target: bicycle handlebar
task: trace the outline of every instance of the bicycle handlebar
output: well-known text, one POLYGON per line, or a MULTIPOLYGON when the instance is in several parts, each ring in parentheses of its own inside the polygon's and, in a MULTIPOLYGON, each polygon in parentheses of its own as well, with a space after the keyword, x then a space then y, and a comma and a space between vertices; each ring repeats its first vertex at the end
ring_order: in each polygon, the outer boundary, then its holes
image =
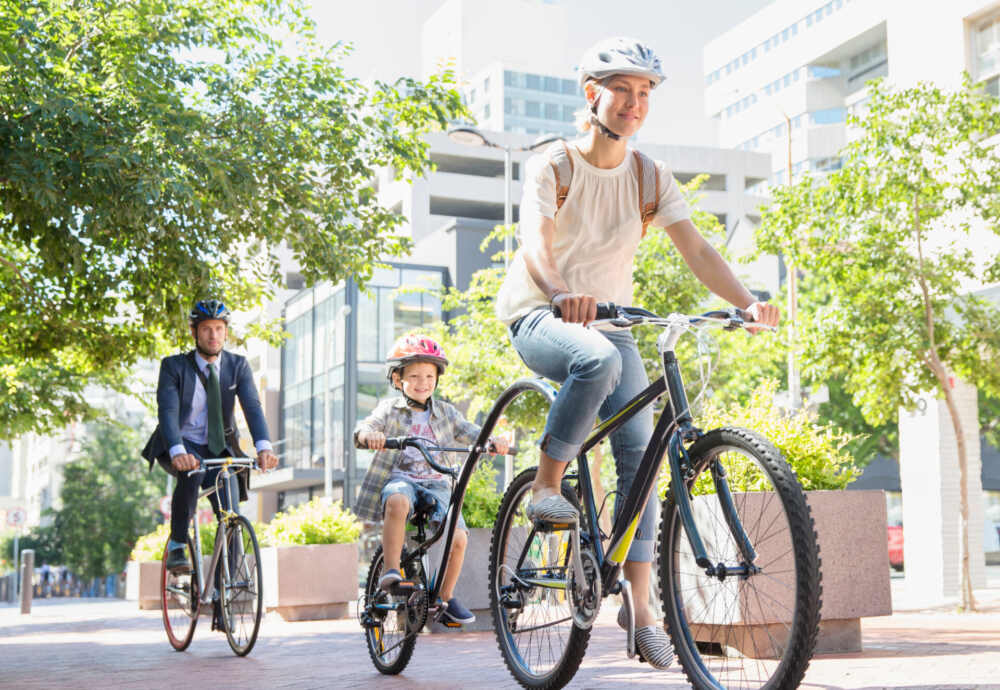
MULTIPOLYGON (((468 452, 474 449, 473 447, 450 447, 428 446, 428 440, 420 437, 387 437, 382 448, 392 450, 402 450, 409 446, 418 449, 431 467, 437 471, 457 478, 459 472, 455 469, 435 463, 429 452, 468 452)), ((491 441, 486 448, 479 450, 492 453, 495 449, 491 441)), ((513 450, 509 450, 508 454, 515 455, 513 450)))
POLYGON ((199 468, 187 471, 187 477, 196 474, 205 473, 209 467, 228 465, 234 465, 239 468, 254 469, 259 471, 263 471, 256 462, 256 459, 248 457, 244 458, 223 457, 221 458, 211 458, 199 459, 199 468))
MULTIPOLYGON (((664 324, 671 318, 661 317, 647 310, 636 307, 618 306, 611 302, 598 302, 595 321, 606 321, 616 326, 627 327, 646 322, 664 324)), ((681 316, 688 319, 690 324, 712 321, 717 322, 722 322, 724 330, 733 330, 739 328, 745 328, 747 324, 756 322, 751 313, 738 308, 733 308, 728 310, 715 310, 694 316, 681 316)), ((560 307, 556 305, 550 305, 551 311, 556 318, 562 318, 562 313, 560 307)), ((772 330, 777 330, 772 327, 760 326, 772 330)))

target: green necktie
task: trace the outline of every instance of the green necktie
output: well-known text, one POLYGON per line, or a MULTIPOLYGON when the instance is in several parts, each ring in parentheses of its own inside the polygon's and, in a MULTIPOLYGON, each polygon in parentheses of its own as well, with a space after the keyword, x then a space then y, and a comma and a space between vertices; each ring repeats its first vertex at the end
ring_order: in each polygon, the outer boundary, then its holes
POLYGON ((218 456, 226 448, 222 416, 222 410, 220 384, 215 365, 211 363, 207 365, 209 372, 206 394, 207 418, 207 447, 214 456, 218 456))

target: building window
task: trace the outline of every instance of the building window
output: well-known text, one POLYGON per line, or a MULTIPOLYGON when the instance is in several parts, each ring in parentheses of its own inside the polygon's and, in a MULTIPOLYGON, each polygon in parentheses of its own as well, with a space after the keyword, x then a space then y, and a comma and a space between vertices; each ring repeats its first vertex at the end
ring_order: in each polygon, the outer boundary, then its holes
POLYGON ((490 78, 486 77, 483 84, 483 92, 485 96, 489 91, 490 82, 490 78))
POLYGON ((560 105, 551 103, 545 103, 545 118, 549 120, 560 120, 560 105))
POLYGON ((996 16, 986 22, 980 24, 975 34, 975 73, 980 80, 1000 71, 1000 16, 996 16))
POLYGON ((546 76, 544 79, 544 91, 552 93, 560 93, 561 90, 560 85, 560 80, 555 77, 546 76))
POLYGON ((563 121, 568 122, 573 122, 575 119, 575 107, 567 105, 563 105, 562 108, 563 121))
POLYGON ((513 114, 514 110, 513 107, 513 103, 511 97, 504 97, 504 110, 505 114, 513 114))
POLYGON ((474 88, 470 89, 470 103, 474 103, 476 99, 476 90, 477 89, 474 88))
POLYGON ((505 87, 512 87, 516 86, 514 73, 508 70, 504 70, 504 83, 505 87))
POLYGON ((541 111, 541 107, 539 102, 533 101, 525 101, 525 116, 530 117, 540 117, 541 111))
POLYGON ((562 89, 562 93, 566 95, 577 95, 577 84, 574 80, 564 79, 561 81, 562 89))
POLYGON ((484 113, 484 119, 489 119, 491 114, 490 104, 486 103, 484 106, 483 115, 484 113))
POLYGON ((539 75, 531 74, 525 74, 525 88, 533 90, 541 90, 541 79, 539 75))

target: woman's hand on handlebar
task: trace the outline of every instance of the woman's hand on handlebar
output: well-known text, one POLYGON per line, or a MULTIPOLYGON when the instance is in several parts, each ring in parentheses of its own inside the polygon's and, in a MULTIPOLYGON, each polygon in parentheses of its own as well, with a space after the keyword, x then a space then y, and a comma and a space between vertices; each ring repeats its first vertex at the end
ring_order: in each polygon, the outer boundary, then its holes
POLYGON ((567 292, 557 294, 552 298, 551 305, 559 308, 561 319, 567 323, 580 323, 586 326, 596 319, 597 312, 596 299, 590 295, 567 292))
POLYGON ((745 328, 753 334, 776 327, 780 318, 780 312, 777 306, 767 302, 754 302, 743 310, 747 318, 745 328), (757 327, 753 324, 761 324, 757 327))
POLYGON ((494 436, 489 438, 488 453, 495 455, 506 455, 510 448, 509 441, 506 437, 502 436, 494 436))
POLYGON ((365 432, 359 435, 359 439, 368 449, 375 450, 382 450, 385 445, 386 437, 382 432, 376 431, 372 431, 370 432, 365 432))

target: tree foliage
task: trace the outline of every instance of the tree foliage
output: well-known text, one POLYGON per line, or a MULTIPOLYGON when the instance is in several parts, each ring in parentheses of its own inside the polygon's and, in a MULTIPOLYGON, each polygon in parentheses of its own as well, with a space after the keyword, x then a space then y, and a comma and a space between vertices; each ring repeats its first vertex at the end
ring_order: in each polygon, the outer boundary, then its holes
POLYGON ((219 293, 238 308, 258 305, 281 280, 276 252, 283 247, 295 256, 307 281, 368 278, 378 257, 403 251, 408 242, 392 233, 402 216, 378 204, 371 182, 378 167, 389 166, 400 175, 421 172, 428 164, 427 145, 421 135, 464 112, 448 72, 423 83, 410 79, 367 85, 346 75, 338 62, 348 47, 322 48, 302 0, 0 0, 0 438, 61 426, 66 418, 92 412, 81 395, 86 382, 116 384, 138 359, 154 357, 186 335, 185 314, 193 299, 219 293))
POLYGON ((89 578, 122 571, 137 539, 154 528, 161 519, 158 510, 158 501, 162 494, 162 487, 153 484, 153 478, 162 479, 162 474, 151 475, 135 455, 140 442, 137 432, 115 423, 108 422, 93 425, 80 459, 66 465, 61 496, 62 506, 55 514, 54 526, 62 547, 62 563, 81 577, 89 578))
POLYGON ((763 251, 781 251, 825 289, 826 303, 802 318, 802 360, 815 376, 840 379, 869 424, 888 422, 900 407, 913 407, 919 396, 931 393, 943 397, 951 414, 959 457, 962 560, 962 608, 974 608, 968 562, 968 468, 962 425, 952 391, 951 376, 960 376, 994 398, 1000 390, 1000 308, 973 292, 978 287, 1000 280, 1000 255, 997 235, 1000 216, 1000 164, 992 137, 1000 130, 1000 108, 997 101, 966 80, 964 88, 950 93, 928 84, 893 92, 878 82, 869 83, 870 107, 865 119, 850 118, 857 135, 842 151, 843 168, 820 180, 808 177, 793 187, 776 190, 774 203, 765 215, 758 240, 763 251))

